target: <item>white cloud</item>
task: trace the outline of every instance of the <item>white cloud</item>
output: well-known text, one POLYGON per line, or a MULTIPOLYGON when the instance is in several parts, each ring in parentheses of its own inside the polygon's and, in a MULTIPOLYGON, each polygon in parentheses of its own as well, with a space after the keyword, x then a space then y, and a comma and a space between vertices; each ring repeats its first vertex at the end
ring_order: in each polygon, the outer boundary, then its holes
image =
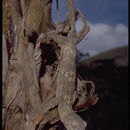
MULTIPOLYGON (((90 54, 90 56, 92 56, 104 51, 114 48, 122 46, 128 45, 128 27, 122 24, 117 24, 114 26, 112 26, 105 24, 102 23, 94 24, 89 23, 90 29, 90 31, 83 40, 79 44, 77 48, 77 49, 83 53, 89 52, 90 54)), ((77 22, 76 27, 78 32, 82 27, 82 21, 79 19, 77 22)))

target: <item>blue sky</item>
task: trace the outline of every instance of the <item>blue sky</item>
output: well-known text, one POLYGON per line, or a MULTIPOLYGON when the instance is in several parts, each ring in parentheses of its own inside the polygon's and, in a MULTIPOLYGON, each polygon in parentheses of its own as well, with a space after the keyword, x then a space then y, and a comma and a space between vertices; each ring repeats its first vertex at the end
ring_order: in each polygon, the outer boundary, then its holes
MULTIPOLYGON (((128 44, 128 0, 74 0, 75 6, 76 8, 80 9, 83 14, 88 22, 91 29, 89 33, 86 36, 83 41, 79 44, 77 49, 83 53, 89 52, 90 54, 90 56, 95 55, 99 53, 110 49, 113 48, 126 45, 128 44)), ((60 14, 62 21, 64 21, 67 10, 66 7, 66 0, 59 0, 60 8, 60 14)), ((82 21, 79 19, 76 26, 78 31, 81 29, 82 25, 82 21)), ((53 13, 52 12, 53 20, 56 21, 57 19, 56 14, 56 10, 52 9, 53 13)), ((55 0, 54 0, 53 5, 54 8, 55 6, 55 0)))
POLYGON ((93 23, 98 23, 101 22, 99 23, 113 24, 111 25, 118 23, 122 23, 126 25, 128 25, 128 0, 75 0, 75 6, 80 9, 86 18, 93 23))

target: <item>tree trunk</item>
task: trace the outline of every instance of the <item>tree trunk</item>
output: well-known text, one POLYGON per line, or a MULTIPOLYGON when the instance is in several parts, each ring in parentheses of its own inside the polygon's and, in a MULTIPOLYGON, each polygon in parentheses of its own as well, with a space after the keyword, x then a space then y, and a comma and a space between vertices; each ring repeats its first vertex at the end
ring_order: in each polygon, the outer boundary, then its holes
POLYGON ((73 0, 67 0, 68 9, 68 13, 65 20, 62 24, 59 17, 58 24, 53 24, 51 16, 51 10, 52 0, 10 0, 10 1, 3 3, 10 8, 11 14, 6 10, 5 10, 8 15, 7 20, 12 24, 7 23, 6 28, 4 32, 6 39, 10 39, 10 42, 13 49, 11 55, 7 77, 3 84, 3 118, 3 122, 2 124, 3 130, 33 130, 52 129, 56 129, 58 126, 58 121, 61 120, 67 130, 85 130, 86 122, 81 119, 75 112, 84 109, 88 108, 89 105, 94 105, 98 100, 97 94, 94 94, 95 91, 93 82, 89 81, 84 81, 77 76, 76 71, 76 66, 75 62, 76 56, 76 46, 83 38, 89 31, 89 27, 82 14, 80 11, 74 8, 73 0), (84 24, 82 30, 76 35, 76 27, 75 27, 78 16, 80 16, 84 24), (86 84, 90 84, 90 90, 87 90, 86 84), (9 29, 9 33, 14 35, 6 35, 6 33, 9 29), (10 21, 8 18, 11 17, 12 21, 10 21), (13 29, 10 29, 10 25, 13 29))

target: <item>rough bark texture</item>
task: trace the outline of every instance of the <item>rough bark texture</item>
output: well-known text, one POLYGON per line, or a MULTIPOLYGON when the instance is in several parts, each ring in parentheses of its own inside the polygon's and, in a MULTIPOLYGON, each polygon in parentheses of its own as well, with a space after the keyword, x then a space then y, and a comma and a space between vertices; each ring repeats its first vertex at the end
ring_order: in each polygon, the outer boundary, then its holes
MULTIPOLYGON (((98 99, 97 94, 94 94, 95 91, 93 82, 89 81, 84 81, 77 75, 76 70, 76 66, 75 62, 76 56, 76 46, 84 37, 89 31, 89 27, 82 14, 79 10, 75 9, 74 6, 73 0, 67 0, 68 10, 67 14, 66 19, 63 23, 60 22, 60 18, 58 18, 58 24, 53 24, 51 17, 51 8, 52 0, 9 0, 8 5, 13 5, 10 9, 15 13, 11 15, 12 23, 11 27, 16 26, 17 30, 13 28, 12 32, 11 31, 7 23, 4 33, 8 30, 13 33, 12 39, 16 40, 10 40, 13 47, 9 64, 9 67, 6 80, 3 84, 3 125, 3 130, 33 130, 52 129, 56 129, 57 125, 56 124, 60 119, 67 130, 85 130, 86 122, 81 119, 75 112, 83 110, 96 103, 98 99), (76 35, 76 22, 78 15, 82 20, 84 25, 81 31, 76 35), (87 85, 89 85, 90 89, 87 89, 87 85), (50 127, 46 128, 47 124, 50 127)), ((58 2, 57 4, 57 10, 59 15, 58 2)), ((10 38, 6 35, 6 39, 10 38)))

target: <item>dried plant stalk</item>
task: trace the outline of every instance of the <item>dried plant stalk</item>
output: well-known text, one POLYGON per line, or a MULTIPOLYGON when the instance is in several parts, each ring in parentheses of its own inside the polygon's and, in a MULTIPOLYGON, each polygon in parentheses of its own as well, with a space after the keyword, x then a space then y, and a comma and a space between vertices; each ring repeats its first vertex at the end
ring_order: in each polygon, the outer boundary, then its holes
MULTIPOLYGON (((76 71, 76 65, 75 61, 76 57, 76 46, 84 37, 88 33, 90 29, 85 19, 80 11, 74 8, 73 0, 67 0, 68 10, 66 21, 63 23, 53 24, 51 17, 51 8, 52 0, 27 0, 23 1, 18 1, 22 12, 21 19, 19 19, 19 24, 17 24, 17 33, 15 36, 15 42, 13 52, 11 56, 6 82, 4 83, 3 90, 3 130, 17 130, 15 129, 24 130, 39 130, 46 129, 46 125, 50 125, 48 129, 54 129, 58 126, 53 125, 60 120, 61 120, 67 130, 85 130, 86 122, 78 115, 75 112, 86 109, 90 105, 94 105, 98 99, 96 94, 94 94, 95 90, 94 82, 84 81, 77 76, 76 71), (84 24, 82 30, 76 35, 76 21, 79 14, 84 24), (86 89, 86 84, 90 83, 91 87, 89 91, 86 89)), ((14 3, 14 0, 10 2, 14 3)), ((57 6, 58 9, 58 3, 57 6)), ((59 15, 59 9, 58 12, 59 15)))

